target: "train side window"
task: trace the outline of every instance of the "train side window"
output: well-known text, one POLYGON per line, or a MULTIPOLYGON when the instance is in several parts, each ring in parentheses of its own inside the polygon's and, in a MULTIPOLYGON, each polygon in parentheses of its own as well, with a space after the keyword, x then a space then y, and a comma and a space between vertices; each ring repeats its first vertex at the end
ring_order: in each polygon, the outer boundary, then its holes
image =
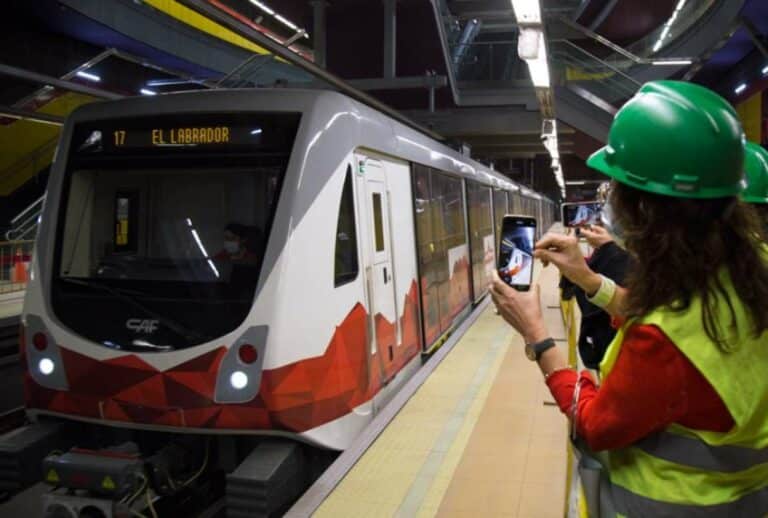
POLYGON ((383 221, 382 216, 382 203, 381 194, 377 193, 373 193, 374 228, 375 236, 375 248, 376 252, 381 252, 385 250, 384 243, 383 221))
POLYGON ((335 262, 334 285, 338 287, 354 280, 357 276, 359 271, 358 259, 355 214, 352 184, 352 168, 348 166, 342 193, 337 224, 335 251, 335 262))

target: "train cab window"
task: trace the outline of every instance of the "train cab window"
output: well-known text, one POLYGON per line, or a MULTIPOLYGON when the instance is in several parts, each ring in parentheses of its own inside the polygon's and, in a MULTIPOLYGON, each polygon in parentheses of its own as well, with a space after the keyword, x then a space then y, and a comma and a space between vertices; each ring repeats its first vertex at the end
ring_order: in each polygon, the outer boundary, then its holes
POLYGON ((354 280, 359 273, 355 213, 351 167, 348 165, 342 193, 337 223, 335 252, 334 285, 337 287, 348 283, 354 280))
POLYGON ((265 258, 280 191, 299 122, 299 114, 256 114, 216 116, 193 116, 94 123, 75 129, 62 192, 52 286, 52 307, 61 321, 79 334, 111 348, 144 352, 181 349, 213 340, 235 330, 251 311, 262 272, 268 267, 265 258), (126 322, 139 318, 160 321, 152 335, 132 331, 126 322), (102 147, 88 145, 94 135, 121 134, 125 137, 102 140, 102 147), (94 320, 93 314, 110 316, 94 320), (196 128, 188 132, 175 127, 196 128), (197 136, 195 142, 180 141, 197 136))

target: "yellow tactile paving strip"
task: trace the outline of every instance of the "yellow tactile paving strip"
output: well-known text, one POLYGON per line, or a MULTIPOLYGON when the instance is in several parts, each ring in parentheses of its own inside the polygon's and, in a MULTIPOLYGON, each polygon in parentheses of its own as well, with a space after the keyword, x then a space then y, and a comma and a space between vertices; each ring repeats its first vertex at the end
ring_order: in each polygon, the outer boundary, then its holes
MULTIPOLYGON (((563 516, 566 460, 566 423, 556 407, 542 404, 552 399, 536 367, 524 357, 521 338, 494 313, 490 305, 477 321, 315 513, 316 517, 465 516, 514 516, 537 518, 563 516)), ((557 272, 550 268, 541 271, 542 296, 545 314, 552 333, 557 337, 564 337, 559 309, 548 308, 557 304, 557 272)))

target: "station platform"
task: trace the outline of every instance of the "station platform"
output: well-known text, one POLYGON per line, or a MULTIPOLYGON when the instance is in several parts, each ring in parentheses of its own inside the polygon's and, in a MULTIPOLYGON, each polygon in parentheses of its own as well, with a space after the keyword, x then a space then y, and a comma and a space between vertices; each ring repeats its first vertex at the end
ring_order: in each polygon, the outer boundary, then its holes
POLYGON ((0 320, 10 318, 17 317, 21 315, 23 307, 23 303, 25 292, 23 291, 15 291, 7 293, 0 293, 0 320))
MULTIPOLYGON (((496 314, 492 303, 487 303, 482 313, 400 411, 313 514, 317 517, 432 517, 495 516, 529 518, 563 517, 566 509, 566 480, 568 471, 567 422, 555 405, 538 368, 524 356, 522 337, 496 314)), ((558 272, 554 267, 543 268, 537 262, 535 274, 541 286, 542 306, 549 328, 561 348, 567 348, 566 331, 559 301, 558 272)))

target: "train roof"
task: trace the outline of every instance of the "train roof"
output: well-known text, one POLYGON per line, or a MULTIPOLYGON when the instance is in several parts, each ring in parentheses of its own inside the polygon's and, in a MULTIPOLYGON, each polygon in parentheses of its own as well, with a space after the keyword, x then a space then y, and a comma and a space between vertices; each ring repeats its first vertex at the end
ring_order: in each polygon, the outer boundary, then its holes
MULTIPOLYGON (((552 201, 532 190, 520 185, 499 173, 442 143, 395 120, 386 115, 343 94, 331 90, 282 88, 222 89, 178 92, 153 96, 142 96, 87 104, 74 111, 67 121, 69 126, 80 122, 190 113, 209 113, 236 112, 246 110, 274 112, 310 112, 320 106, 326 109, 354 110, 360 120, 385 119, 390 127, 395 143, 393 149, 387 149, 388 145, 373 146, 372 149, 432 166, 438 163, 441 170, 468 177, 497 188, 518 192, 527 197, 552 201)), ((362 135, 369 133, 361 130, 362 135)))

